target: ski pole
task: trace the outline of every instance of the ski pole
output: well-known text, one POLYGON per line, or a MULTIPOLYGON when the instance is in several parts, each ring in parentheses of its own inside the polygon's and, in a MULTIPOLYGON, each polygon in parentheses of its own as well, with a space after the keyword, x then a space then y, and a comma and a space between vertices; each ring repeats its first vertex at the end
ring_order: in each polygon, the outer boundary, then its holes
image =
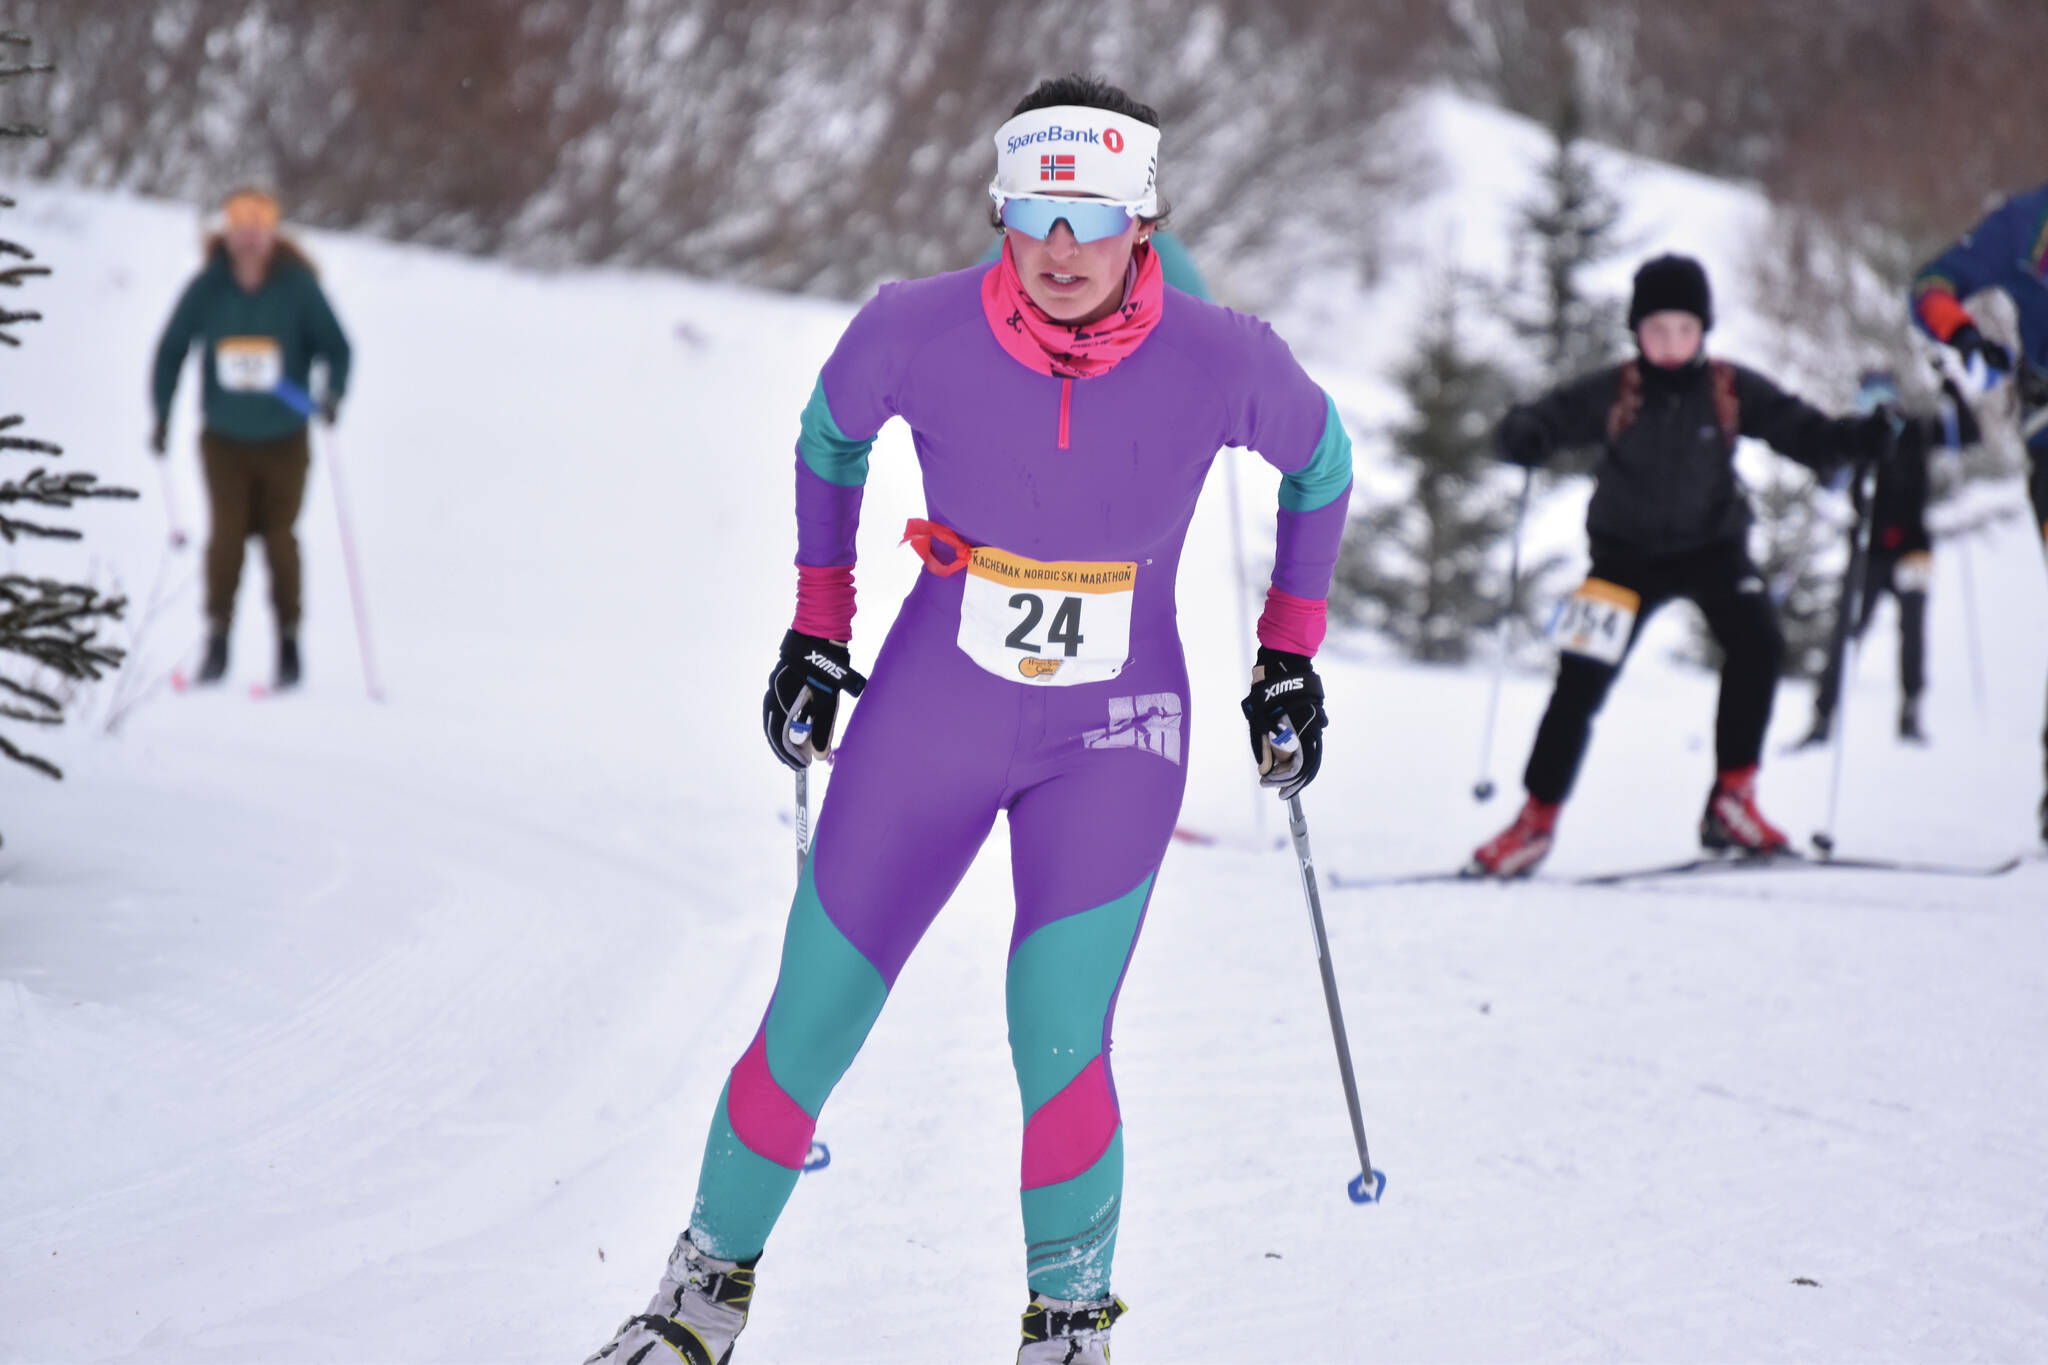
POLYGON ((1289 827, 1312 925, 1323 990, 1330 1020, 1340 1073, 1362 1172, 1348 1183, 1346 1191, 1354 1204, 1380 1203, 1386 1183, 1386 1175, 1372 1167, 1345 1025, 1330 957, 1314 867, 1300 795, 1288 798, 1289 827))
POLYGON ((1838 812, 1846 735, 1847 698, 1852 686, 1856 662, 1860 651, 1860 617, 1864 603, 1869 545, 1875 502, 1875 467, 1856 474, 1857 488, 1863 494, 1852 531, 1850 560, 1840 597, 1831 655, 1840 667, 1833 717, 1834 729, 1831 739, 1831 772, 1826 824, 1812 835, 1813 845, 1826 857, 1835 849, 1834 831, 1838 812))
POLYGON ((366 599, 361 580, 346 499, 339 439, 331 425, 326 434, 327 465, 333 488, 346 576, 349 588, 366 690, 371 701, 382 702, 385 698, 377 678, 370 636, 366 599))
POLYGON ((1525 467, 1523 484, 1518 498, 1511 545, 1511 562, 1507 601, 1495 622, 1496 658, 1483 728, 1479 773, 1472 790, 1473 799, 1482 804, 1490 800, 1495 793, 1495 785, 1491 777, 1491 764, 1496 723, 1509 652, 1508 624, 1519 604, 1520 561, 1524 526, 1533 483, 1534 467, 1525 467))
POLYGON ((795 835, 797 870, 800 880, 806 864, 808 853, 810 819, 808 789, 808 766, 796 770, 794 778, 795 835))
POLYGON ((168 526, 170 548, 181 551, 189 541, 183 526, 176 495, 175 483, 172 476, 167 457, 158 456, 154 461, 158 468, 168 526))
POLYGON ((1961 539, 1960 556, 1965 612, 1966 636, 1969 654, 1973 695, 1977 716, 1981 722, 1986 710, 1986 689, 1977 615, 1973 563, 1969 541, 1966 537, 1961 539))

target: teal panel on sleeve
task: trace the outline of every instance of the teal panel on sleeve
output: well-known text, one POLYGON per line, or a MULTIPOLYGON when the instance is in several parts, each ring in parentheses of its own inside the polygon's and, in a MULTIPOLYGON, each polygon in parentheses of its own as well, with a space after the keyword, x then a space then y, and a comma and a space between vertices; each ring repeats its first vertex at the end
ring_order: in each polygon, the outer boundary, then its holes
POLYGON ((873 438, 854 440, 843 433, 831 412, 820 377, 802 413, 799 450, 807 467, 820 478, 831 484, 844 487, 863 486, 866 480, 873 438))
POLYGON ((1291 513, 1309 513, 1323 508, 1340 496, 1352 481, 1351 445, 1333 400, 1325 393, 1326 421, 1324 430, 1307 466, 1283 477, 1279 497, 1280 506, 1291 513))

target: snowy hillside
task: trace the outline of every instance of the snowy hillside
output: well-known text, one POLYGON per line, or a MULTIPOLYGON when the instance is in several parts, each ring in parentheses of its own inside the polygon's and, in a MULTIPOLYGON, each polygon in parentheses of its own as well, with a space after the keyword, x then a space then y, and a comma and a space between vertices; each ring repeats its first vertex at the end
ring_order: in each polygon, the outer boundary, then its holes
MULTIPOLYGON (((683 280, 611 273, 547 277, 351 238, 310 241, 360 358, 338 450, 321 445, 306 515, 308 688, 286 701, 249 701, 271 650, 259 556, 244 583, 232 689, 185 697, 150 688, 197 645, 197 549, 167 554, 165 506, 143 446, 149 347, 197 253, 189 210, 32 187, 9 225, 59 271, 33 298, 48 317, 0 367, 31 429, 146 500, 83 514, 85 546, 0 550, 0 563, 96 571, 157 608, 131 674, 45 744, 69 780, 0 773, 0 1362, 577 1361, 645 1300, 689 1207, 706 1120, 767 999, 793 878, 786 774, 760 751, 758 693, 791 605, 790 449, 799 409, 849 309, 683 280), (364 700, 327 471, 341 457, 387 705, 364 700)), ((2048 1341, 2048 1113, 2036 1051, 2048 1028, 2048 862, 1985 881, 1798 869, 1592 890, 1573 876, 1687 856, 1710 773, 1713 681, 1665 661, 1684 619, 1664 616, 1612 697, 1546 877, 1531 885, 1324 891, 1385 1205, 1355 1208, 1342 1193, 1355 1164, 1291 855, 1176 845, 1120 1002, 1116 1061, 1130 1169, 1117 1267, 1119 1361, 2016 1360, 2048 1341)), ((1015 1160, 1021 1127, 1000 1002, 1011 901, 1002 828, 917 954, 819 1126, 835 1162, 802 1183, 768 1253, 739 1362, 1008 1360, 1024 1295, 1015 1160)), ((1844 850, 1980 863, 2029 847, 2048 646, 2048 577, 2023 523, 1972 552, 1988 668, 1981 710, 1968 683, 1959 555, 1937 558, 1928 750, 1894 745, 1888 613, 1849 692, 1844 850)), ((1330 762, 1306 801, 1323 874, 1369 877, 1452 866, 1511 812, 1470 802, 1486 677, 1388 664, 1352 645, 1330 651, 1330 762)), ((1180 595, 1194 681, 1189 825, 1254 834, 1237 702, 1244 680, 1220 477, 1190 537, 1180 595)), ((1413 229, 1485 264, 1512 176, 1541 146, 1516 124, 1511 142, 1451 128, 1449 170, 1413 229)), ((877 450, 863 526, 855 660, 868 663, 916 563, 894 540, 920 504, 907 436, 891 429, 877 450)), ((1418 304, 1405 283, 1337 330, 1283 318, 1314 371, 1370 422, 1418 304)), ((1729 268, 1755 201, 1693 177, 1642 169, 1642 227, 1729 268)), ((1825 756, 1771 763, 1764 805, 1802 835, 1825 816, 1825 756)), ((1548 680, 1509 681, 1494 772, 1510 797, 1548 680)), ((189 374, 171 463, 183 518, 202 523, 189 374)), ((1272 478, 1240 455, 1252 551, 1271 533, 1272 478)), ((1805 720, 1806 690, 1784 689, 1771 753, 1805 720)), ((1722 349, 1752 344, 1731 286, 1722 349)), ((1499 116, 1449 102, 1438 113, 1498 131, 1499 116)))

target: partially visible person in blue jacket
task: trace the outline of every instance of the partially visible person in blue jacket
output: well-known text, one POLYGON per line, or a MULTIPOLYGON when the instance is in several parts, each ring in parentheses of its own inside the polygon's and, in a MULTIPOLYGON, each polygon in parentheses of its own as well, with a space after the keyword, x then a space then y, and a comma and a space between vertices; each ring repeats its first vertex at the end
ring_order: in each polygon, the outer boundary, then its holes
MULTIPOLYGON (((2005 201, 1921 270, 1912 285, 1912 318, 1926 333, 1968 357, 1979 357, 1991 370, 2012 375, 2017 386, 2030 467, 2029 490, 2044 546, 2048 548, 2048 183, 2005 201), (2016 306, 2019 335, 2018 356, 1984 336, 1962 301, 1991 287, 2003 290, 2016 306)), ((2048 794, 2044 794, 2039 813, 2042 840, 2048 843, 2048 794)), ((2048 728, 2043 731, 2044 755, 2048 755, 2048 728)))
POLYGON ((227 671, 229 636, 247 539, 254 534, 264 540, 278 633, 276 686, 297 686, 303 669, 298 642, 302 597, 300 557, 294 529, 311 460, 304 403, 314 361, 324 361, 327 375, 319 412, 332 425, 349 378, 352 351, 307 257, 280 229, 280 203, 266 191, 246 187, 227 196, 218 230, 206 239, 204 267, 183 292, 160 340, 153 369, 154 427, 149 446, 158 459, 166 455, 171 406, 186 357, 196 342, 203 347, 201 449, 211 511, 211 533, 206 556, 207 646, 197 681, 217 683, 227 671))

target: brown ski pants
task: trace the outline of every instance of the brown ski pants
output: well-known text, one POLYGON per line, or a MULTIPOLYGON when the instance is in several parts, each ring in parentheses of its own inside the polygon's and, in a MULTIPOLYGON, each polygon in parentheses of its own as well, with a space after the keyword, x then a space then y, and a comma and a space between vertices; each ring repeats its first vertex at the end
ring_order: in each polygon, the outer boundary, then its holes
POLYGON ((206 613, 211 629, 225 634, 232 621, 247 540, 253 535, 262 537, 272 588, 272 599, 281 636, 296 636, 301 614, 301 560, 293 526, 301 508, 310 461, 308 435, 304 429, 290 436, 267 442, 241 442, 209 432, 202 434, 201 448, 211 510, 211 535, 206 554, 206 613))

